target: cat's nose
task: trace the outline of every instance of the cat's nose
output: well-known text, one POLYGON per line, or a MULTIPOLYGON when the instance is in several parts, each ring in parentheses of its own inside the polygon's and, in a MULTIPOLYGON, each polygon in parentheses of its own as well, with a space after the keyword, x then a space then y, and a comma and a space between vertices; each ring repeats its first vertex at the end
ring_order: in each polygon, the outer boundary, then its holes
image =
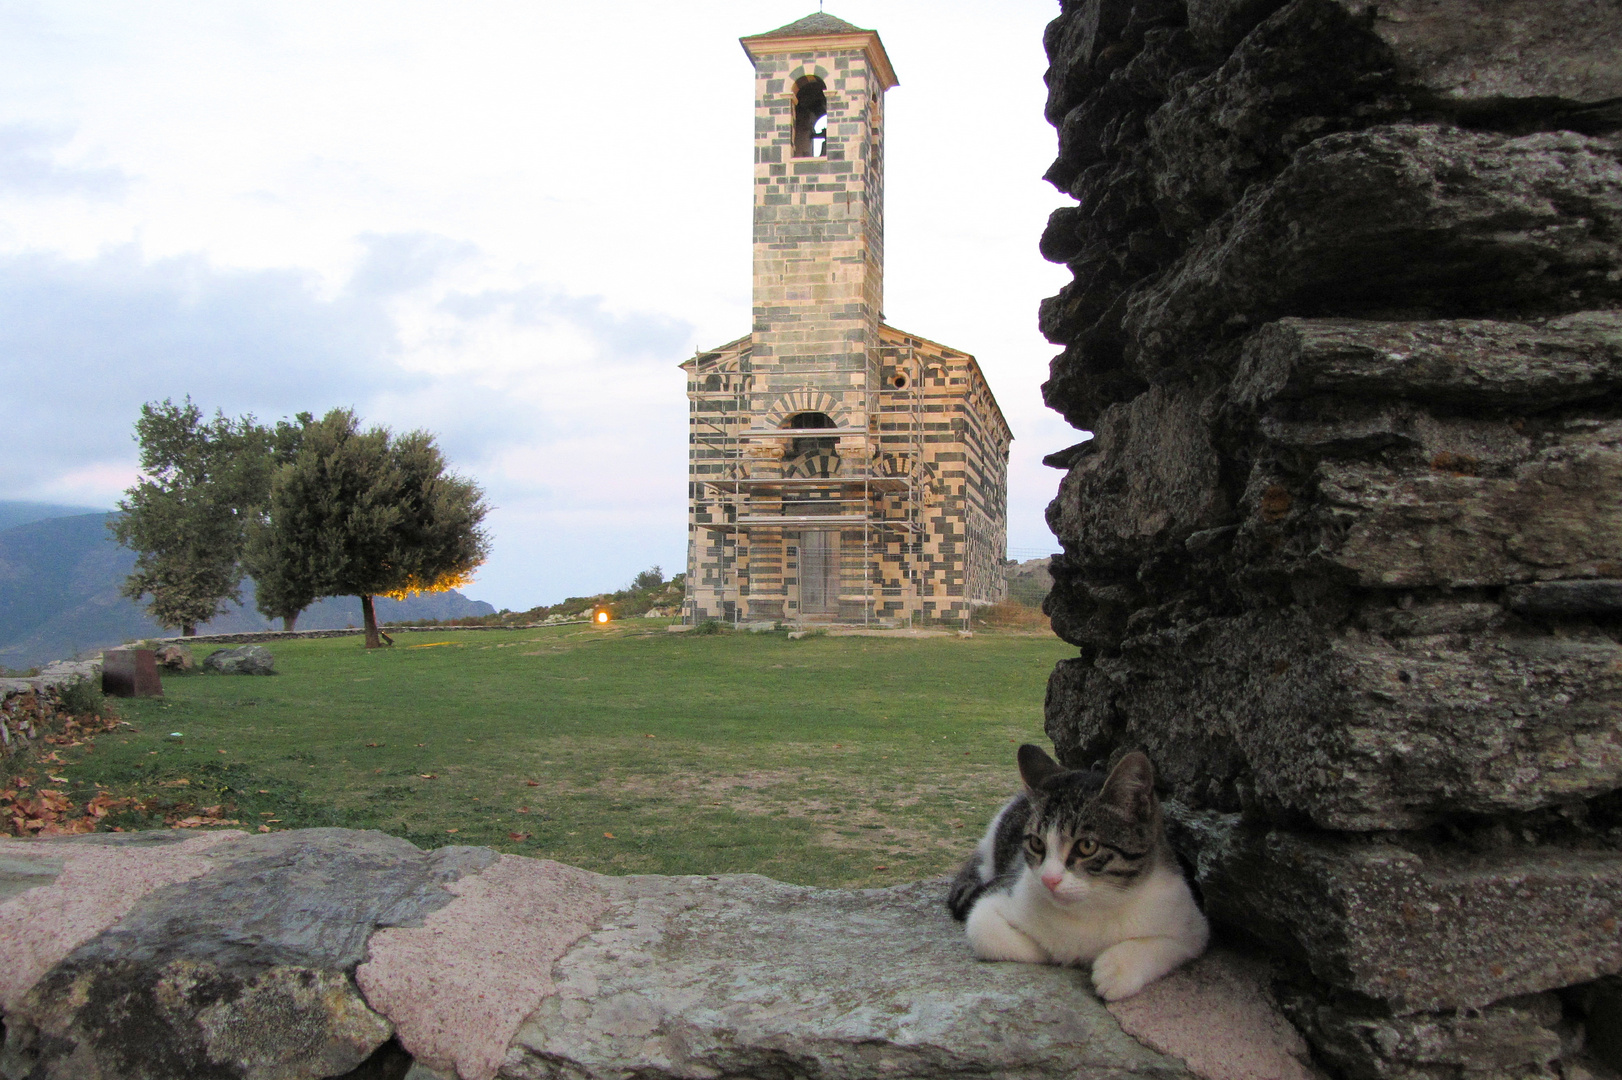
POLYGON ((1040 875, 1040 879, 1045 886, 1051 891, 1056 891, 1064 876, 1062 871, 1058 870, 1046 870, 1040 875))

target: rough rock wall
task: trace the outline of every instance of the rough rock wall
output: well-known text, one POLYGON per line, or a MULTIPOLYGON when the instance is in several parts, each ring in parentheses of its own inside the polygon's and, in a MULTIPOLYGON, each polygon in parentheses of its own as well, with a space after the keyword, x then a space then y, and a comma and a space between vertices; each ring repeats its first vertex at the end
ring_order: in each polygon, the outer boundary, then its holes
POLYGON ((1461 1071, 1536 1072, 1605 1043, 1587 1009, 1614 990, 1564 990, 1622 971, 1622 137, 1622 3, 1598 0, 1067 0, 1047 32, 1049 107, 1061 151, 1046 177, 1078 202, 1052 214, 1041 251, 1072 268, 1076 280, 1041 306, 1042 330, 1063 348, 1043 389, 1047 404, 1096 437, 1048 458, 1066 472, 1048 519, 1063 545, 1047 606, 1057 632, 1081 650, 1051 677, 1046 726, 1064 760, 1084 765, 1134 746, 1149 750, 1180 807, 1178 836, 1216 921, 1271 944, 1296 972, 1293 1014, 1329 1066, 1355 1077, 1453 1077, 1461 1071))

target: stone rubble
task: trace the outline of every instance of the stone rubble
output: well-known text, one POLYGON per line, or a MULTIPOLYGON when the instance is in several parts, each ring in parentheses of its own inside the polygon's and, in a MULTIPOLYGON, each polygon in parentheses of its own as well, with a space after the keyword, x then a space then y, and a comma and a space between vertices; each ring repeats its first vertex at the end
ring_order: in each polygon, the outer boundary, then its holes
POLYGON ((245 645, 234 649, 221 649, 211 652, 202 662, 202 668, 206 671, 231 675, 275 675, 273 655, 270 650, 258 645, 245 645))
POLYGON ((1058 665, 1049 683, 1046 726, 1063 760, 1080 767, 1136 747, 1149 751, 1174 802, 1175 835, 1217 924, 1275 950, 1285 1005, 1328 1067, 1360 1080, 1517 1077, 1622 1065, 1605 1031, 1622 957, 1622 322, 1622 24, 1613 5, 1586 0, 1066 0, 1047 33, 1049 104, 1060 151, 1046 177, 1078 203, 1053 212, 1040 247, 1076 279, 1041 306, 1041 329, 1063 348, 1043 389, 1047 403, 1094 438, 1048 456, 1065 474, 1047 517, 1063 546, 1045 610, 1079 655, 1058 665))

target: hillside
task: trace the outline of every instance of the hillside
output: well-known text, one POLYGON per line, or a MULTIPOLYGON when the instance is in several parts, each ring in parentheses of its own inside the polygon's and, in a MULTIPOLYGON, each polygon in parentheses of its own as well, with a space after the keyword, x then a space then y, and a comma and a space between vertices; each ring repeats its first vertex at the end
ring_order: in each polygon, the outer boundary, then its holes
POLYGON ((0 532, 35 521, 104 512, 97 508, 25 501, 0 501, 0 532))
MULTIPOLYGON (((0 532, 0 667, 21 669, 137 638, 169 633, 148 618, 141 607, 119 595, 119 586, 134 566, 135 554, 118 546, 107 533, 108 512, 33 520, 0 532)), ((447 619, 492 614, 495 608, 454 591, 397 601, 377 599, 379 620, 447 619)), ((342 597, 318 601, 299 618, 299 629, 334 629, 362 623, 358 598, 342 597)), ((198 629, 201 634, 276 628, 253 608, 252 581, 244 583, 243 602, 198 629)))

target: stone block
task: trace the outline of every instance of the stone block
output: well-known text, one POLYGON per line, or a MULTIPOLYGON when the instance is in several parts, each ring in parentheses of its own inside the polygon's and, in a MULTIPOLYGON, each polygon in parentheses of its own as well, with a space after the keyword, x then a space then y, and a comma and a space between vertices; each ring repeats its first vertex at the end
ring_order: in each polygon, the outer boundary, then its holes
POLYGON ((155 651, 144 649, 120 649, 107 651, 103 657, 101 684, 103 693, 121 697, 150 697, 163 696, 155 651))
POLYGON ((369 1007, 352 980, 375 927, 411 925, 453 898, 443 885, 496 860, 488 849, 446 848, 427 854, 403 840, 375 833, 320 829, 243 838, 210 852, 218 867, 193 881, 165 886, 143 898, 113 926, 76 948, 47 972, 7 1014, 0 1074, 10 1077, 220 1076, 313 1078, 344 1074, 364 1061, 394 1031, 391 1023, 369 1007))
POLYGON ((1051 530, 1066 541, 1068 553, 1095 565, 1136 564, 1150 545, 1181 542, 1188 534, 1225 523, 1231 509, 1219 482, 1218 458, 1197 396, 1187 391, 1169 391, 1155 387, 1124 405, 1111 406, 1100 422, 1088 450, 1068 472, 1046 514, 1051 530))
POLYGON ((1551 99, 1574 104, 1596 104, 1622 97, 1622 22, 1613 6, 1594 0, 1385 0, 1374 6, 1363 0, 1333 0, 1355 16, 1392 51, 1404 84, 1456 105, 1506 108, 1515 98, 1546 107, 1551 99))
POLYGON ((1434 1080, 1461 1075, 1478 1077, 1552 1075, 1554 1063, 1564 1055, 1561 999, 1553 993, 1527 995, 1498 1002, 1484 1008, 1395 1016, 1296 986, 1286 989, 1280 998, 1291 1019, 1311 1036, 1321 1058, 1352 1080, 1434 1080))
POLYGON ((1124 1033, 1074 969, 975 962, 944 908, 944 883, 933 882, 882 890, 844 891, 790 886, 748 874, 715 879, 642 877, 604 879, 615 895, 599 927, 552 967, 558 989, 519 1031, 509 1058, 524 1062, 518 1074, 622 1077, 769 1076, 839 1078, 920 1077, 961 1072, 1012 1078, 1059 1076, 1186 1076, 1179 1062, 1154 1053, 1124 1033))
POLYGON ((1558 315, 1622 303, 1622 255, 1612 239, 1622 228, 1622 167, 1614 142, 1564 132, 1516 138, 1427 125, 1392 125, 1325 136, 1301 148, 1275 179, 1255 185, 1158 280, 1130 296, 1122 324, 1129 338, 1128 361, 1147 379, 1168 367, 1198 368, 1215 344, 1280 316, 1325 314, 1328 297, 1342 316, 1420 311, 1432 317, 1465 318, 1495 313, 1558 315))
POLYGON ((1193 862, 1208 916, 1216 923, 1256 939, 1296 959, 1327 986, 1382 1003, 1396 1016, 1453 1009, 1479 1009, 1504 999, 1580 983, 1622 970, 1622 851, 1603 848, 1505 845, 1472 852, 1398 836, 1376 838, 1300 832, 1241 823, 1235 815, 1194 814, 1179 806, 1167 806, 1174 844, 1193 862))
POLYGON ((219 649, 209 654, 202 663, 203 669, 221 674, 250 675, 271 675, 275 673, 272 653, 262 646, 247 645, 234 649, 219 649))
POLYGON ((1533 411, 1606 396, 1622 388, 1622 311, 1581 312, 1535 324, 1481 320, 1447 320, 1420 322, 1288 318, 1266 325, 1246 341, 1232 389, 1234 404, 1251 409, 1276 400, 1296 400, 1324 394, 1352 397, 1401 398, 1459 406, 1533 411))
POLYGON ((1317 505, 1296 520, 1314 544, 1309 558, 1344 569, 1361 586, 1372 588, 1489 587, 1541 580, 1622 576, 1622 422, 1565 432, 1506 475, 1480 476, 1454 471, 1460 464, 1473 469, 1476 463, 1449 454, 1405 468, 1372 461, 1322 461, 1313 477, 1317 505))
POLYGON ((1123 747, 1141 747, 1155 761, 1159 778, 1176 797, 1197 806, 1257 812, 1344 830, 1419 828, 1448 815, 1526 812, 1596 798, 1622 787, 1622 644, 1592 627, 1553 635, 1520 626, 1489 631, 1491 605, 1460 604, 1375 612, 1392 636, 1354 626, 1333 630, 1318 626, 1300 607, 1212 619, 1131 639, 1119 656, 1063 661, 1053 670, 1047 694, 1047 731, 1067 764, 1085 766, 1123 747), (1396 636, 1403 629, 1422 631, 1417 637, 1396 636))

